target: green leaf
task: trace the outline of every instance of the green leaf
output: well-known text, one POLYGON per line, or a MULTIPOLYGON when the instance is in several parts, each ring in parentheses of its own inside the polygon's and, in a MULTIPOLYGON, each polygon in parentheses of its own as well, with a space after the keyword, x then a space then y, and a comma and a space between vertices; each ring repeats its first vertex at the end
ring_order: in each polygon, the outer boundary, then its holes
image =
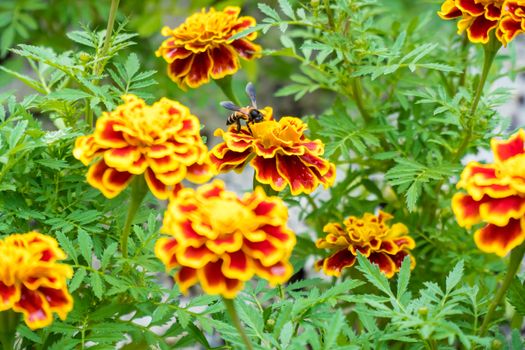
POLYGON ((449 274, 446 279, 446 292, 447 294, 451 292, 454 287, 459 283, 463 276, 464 265, 464 261, 462 260, 457 263, 453 269, 449 274))
POLYGON ((515 308, 516 312, 522 316, 525 316, 525 284, 521 283, 519 279, 515 277, 510 286, 507 294, 507 298, 510 304, 515 308))
POLYGON ((407 289, 410 278, 410 269, 411 261, 410 256, 406 255, 402 263, 401 268, 397 276, 398 279, 397 284, 397 299, 400 300, 407 289))
POLYGON ((78 258, 77 253, 72 242, 65 235, 62 231, 58 231, 56 234, 57 239, 60 244, 61 248, 65 251, 69 258, 73 259, 73 260, 77 265, 78 263, 78 258))
POLYGON ((68 101, 73 102, 81 99, 88 98, 92 98, 93 96, 89 94, 79 90, 67 88, 66 88, 53 92, 47 96, 51 98, 68 101))
POLYGON ((283 13, 293 20, 295 20, 295 14, 293 9, 291 5, 288 0, 279 0, 279 5, 283 13))
POLYGON ((359 265, 356 267, 364 274, 366 279, 380 290, 389 296, 393 296, 387 277, 381 272, 379 268, 376 264, 372 264, 368 259, 361 254, 358 254, 357 258, 359 265))
POLYGON ((94 294, 98 299, 102 299, 102 298, 104 294, 104 285, 101 278, 97 272, 93 271, 90 275, 90 281, 92 289, 94 294))
POLYGON ((268 16, 276 21, 281 21, 281 19, 278 13, 274 9, 263 3, 259 3, 258 6, 259 10, 268 16))
POLYGON ((110 261, 110 260, 115 254, 118 248, 118 242, 114 242, 108 246, 104 251, 101 261, 101 270, 105 269, 110 261))
POLYGON ((334 316, 333 314, 329 323, 326 328, 326 333, 324 339, 323 349, 328 350, 337 348, 337 338, 341 330, 342 326, 346 323, 345 318, 341 309, 337 309, 334 316))
POLYGON ((128 79, 131 79, 138 71, 140 67, 140 62, 138 57, 135 53, 131 53, 128 57, 125 64, 125 68, 128 79))
POLYGON ((292 337, 294 332, 294 327, 291 321, 287 321, 283 326, 279 335, 279 340, 282 348, 286 349, 290 343, 292 337))
POLYGON ((71 293, 78 289, 86 276, 87 272, 84 268, 80 268, 76 270, 74 275, 69 284, 69 292, 71 293))
POLYGON ((92 267, 92 255, 93 243, 91 238, 88 233, 84 230, 79 228, 78 241, 80 249, 80 251, 82 255, 90 267, 91 265, 92 267))

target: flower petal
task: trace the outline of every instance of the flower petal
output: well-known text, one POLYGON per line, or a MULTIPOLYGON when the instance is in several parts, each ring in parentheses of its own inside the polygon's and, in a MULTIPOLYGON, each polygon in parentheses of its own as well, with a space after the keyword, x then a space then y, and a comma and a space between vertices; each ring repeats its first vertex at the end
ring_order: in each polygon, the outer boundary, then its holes
POLYGON ((505 256, 509 251, 522 243, 525 238, 525 229, 524 218, 519 220, 515 219, 510 219, 508 224, 502 227, 491 224, 489 224, 474 233, 474 239, 479 249, 487 253, 494 253, 500 256, 505 256))
POLYGON ((227 45, 219 45, 209 51, 213 64, 211 75, 213 79, 220 79, 228 75, 234 74, 239 68, 239 63, 236 55, 234 50, 227 45))
POLYGON ((481 221, 480 210, 480 206, 482 202, 474 200, 471 196, 461 193, 456 193, 452 199, 452 209, 455 215, 457 221, 460 226, 469 229, 474 225, 481 221))
POLYGON ((187 85, 192 88, 196 88, 203 84, 208 82, 210 73, 212 69, 212 64, 213 64, 208 52, 202 52, 204 53, 197 54, 193 56, 194 58, 192 63, 191 68, 184 80, 187 85))
POLYGON ((350 267, 354 265, 356 258, 348 249, 341 249, 330 256, 324 260, 323 265, 323 270, 326 275, 338 277, 341 273, 344 268, 350 267))
POLYGON ((513 135, 507 140, 501 140, 491 139, 491 147, 497 162, 502 162, 510 158, 524 153, 524 148, 525 132, 522 128, 518 132, 513 135))
POLYGON ((487 200, 479 206, 479 212, 482 219, 487 222, 499 226, 506 226, 509 222, 510 219, 519 219, 525 215, 525 198, 518 196, 510 196, 505 198, 493 199, 487 200))
POLYGON ((375 264, 378 265, 379 269, 385 274, 387 278, 390 278, 395 274, 396 270, 396 265, 390 256, 384 253, 372 253, 368 258, 370 262, 375 264))

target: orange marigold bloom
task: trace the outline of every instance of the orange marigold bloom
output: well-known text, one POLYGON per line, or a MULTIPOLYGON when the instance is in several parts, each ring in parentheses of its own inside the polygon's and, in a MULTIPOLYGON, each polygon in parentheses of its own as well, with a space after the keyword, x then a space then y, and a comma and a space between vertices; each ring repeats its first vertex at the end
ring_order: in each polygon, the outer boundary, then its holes
POLYGON ((170 192, 179 188, 181 181, 185 178, 194 183, 202 183, 208 181, 212 175, 207 154, 208 150, 200 135, 200 122, 188 108, 177 102, 164 98, 150 106, 141 99, 133 95, 123 95, 124 103, 111 112, 105 112, 97 121, 94 134, 78 137, 72 154, 86 165, 92 164, 87 174, 87 182, 101 191, 108 198, 113 198, 126 188, 134 176, 144 174, 147 184, 154 195, 162 200, 168 198, 170 192))
POLYGON ((504 0, 445 0, 438 14, 442 19, 452 19, 461 17, 457 25, 459 34, 466 30, 470 41, 476 43, 488 43, 490 36, 490 32, 497 27, 501 16, 504 0))
POLYGON ((66 258, 66 254, 59 248, 58 244, 54 238, 35 232, 31 232, 24 234, 13 234, 0 240, 0 312, 10 309, 23 313, 26 324, 32 329, 45 327, 52 323, 53 313, 57 313, 60 318, 64 320, 73 307, 73 300, 67 289, 66 279, 71 278, 73 272, 70 266, 55 262, 66 258))
POLYGON ((227 298, 233 298, 254 275, 267 279, 272 285, 284 283, 291 276, 293 269, 288 260, 296 241, 295 235, 286 225, 288 215, 286 205, 277 197, 267 197, 261 187, 239 199, 235 193, 226 191, 222 182, 218 180, 194 190, 187 188, 181 190, 175 198, 171 200, 164 217, 162 232, 170 236, 161 238, 156 242, 155 253, 168 269, 179 268, 174 277, 182 292, 186 292, 189 287, 199 282, 207 294, 219 294, 227 298))
POLYGON ((525 32, 525 0, 506 0, 503 6, 502 17, 496 33, 498 38, 505 46, 519 34, 525 32))
POLYGON ((222 136, 224 142, 217 145, 210 152, 210 159, 217 171, 224 172, 232 170, 241 171, 249 162, 256 172, 256 178, 260 183, 270 185, 275 191, 282 191, 288 184, 293 195, 313 192, 321 183, 325 188, 332 185, 335 179, 335 165, 320 157, 324 152, 324 144, 319 140, 310 140, 304 135, 307 125, 298 118, 290 117, 284 117, 277 121, 272 118, 272 110, 269 106, 261 110, 265 117, 265 121, 251 124, 251 134, 246 126, 237 133, 237 126, 233 125, 226 132, 221 129, 215 131, 215 136, 222 136))
POLYGON ((407 226, 397 222, 390 227, 387 223, 393 216, 380 210, 378 216, 367 212, 361 219, 351 215, 344 222, 344 227, 338 223, 329 223, 324 228, 324 232, 327 233, 326 237, 318 239, 316 243, 317 248, 335 250, 333 254, 316 262, 315 266, 318 270, 322 269, 325 274, 332 276, 340 276, 343 269, 354 265, 358 252, 367 257, 369 261, 379 266, 380 270, 389 278, 398 272, 405 257, 410 256, 412 269, 415 265, 415 259, 411 256, 409 251, 415 247, 415 242, 408 234, 407 226))
POLYGON ((175 29, 164 27, 161 34, 170 37, 164 41, 156 52, 157 57, 162 56, 168 63, 168 76, 183 89, 187 87, 195 88, 205 83, 209 82, 210 78, 219 79, 235 73, 240 67, 239 57, 249 60, 260 56, 261 47, 251 42, 257 38, 257 32, 251 33, 243 38, 235 40, 229 39, 235 34, 256 25, 255 18, 247 16, 239 17, 240 8, 230 6, 221 11, 217 11, 213 8, 196 13, 187 18, 185 22, 175 29))
POLYGON ((494 253, 500 256, 505 256, 510 250, 519 245, 525 240, 525 154, 524 149, 525 131, 521 129, 507 140, 491 140, 491 146, 496 161, 492 164, 481 164, 477 162, 470 162, 462 172, 457 188, 465 189, 467 193, 456 193, 452 200, 452 209, 460 226, 470 229, 474 225, 482 222, 487 224, 475 232, 474 237, 476 244, 480 250, 489 253, 494 253))

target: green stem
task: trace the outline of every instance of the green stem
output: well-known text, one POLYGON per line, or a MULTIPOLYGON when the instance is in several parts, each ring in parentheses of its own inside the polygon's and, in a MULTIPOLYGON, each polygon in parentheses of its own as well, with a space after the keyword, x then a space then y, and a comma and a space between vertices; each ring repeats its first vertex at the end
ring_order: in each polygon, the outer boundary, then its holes
POLYGON ((242 106, 239 100, 234 93, 232 85, 232 77, 233 76, 229 75, 221 79, 215 80, 214 79, 215 82, 220 88, 224 94, 230 101, 239 106, 242 106))
POLYGON ((467 123, 467 133, 461 144, 458 148, 453 157, 453 162, 458 161, 468 147, 471 140, 476 120, 475 116, 482 94, 490 69, 494 61, 494 59, 501 45, 496 39, 491 37, 491 41, 486 45, 484 47, 484 61, 482 71, 473 102, 472 101, 467 123))
POLYGON ((334 23, 332 11, 330 5, 330 0, 324 0, 324 5, 328 20, 329 25, 331 29, 334 29, 334 23))
POLYGON ((512 250, 508 267, 505 277, 494 298, 491 303, 480 328, 479 335, 484 336, 488 329, 491 318, 492 319, 494 312, 496 308, 500 303, 513 280, 521 265, 521 262, 525 254, 525 243, 512 250))
POLYGON ((121 251, 124 258, 128 258, 128 239, 134 217, 139 208, 142 201, 147 193, 147 187, 143 176, 135 176, 132 182, 131 196, 127 215, 125 224, 122 232, 121 239, 121 251))
POLYGON ((243 341, 243 342, 248 350, 253 350, 253 347, 250 340, 244 330, 241 323, 235 308, 234 304, 233 299, 228 299, 223 297, 222 299, 228 313, 232 321, 243 341))
POLYGON ((353 91, 353 96, 356 103, 358 109, 365 123, 365 124, 369 124, 371 117, 367 111, 364 104, 363 99, 363 91, 361 82, 360 78, 355 78, 352 83, 353 91))
POLYGON ((95 76, 97 76, 101 74, 104 67, 105 60, 101 59, 104 57, 107 55, 110 45, 114 25, 120 0, 112 0, 111 5, 107 26, 106 33, 104 41, 103 46, 100 52, 100 59, 97 63, 93 71, 95 76))
MULTIPOLYGON (((108 20, 104 41, 103 46, 100 52, 101 53, 97 53, 97 58, 99 59, 96 63, 93 69, 93 74, 96 78, 93 82, 94 86, 98 84, 99 78, 98 78, 102 73, 107 60, 103 59, 108 53, 110 46, 113 29, 115 21, 120 0, 112 0, 108 20)), ((94 117, 93 112, 88 104, 86 107, 86 122, 91 128, 93 125, 94 117)))
POLYGON ((20 318, 20 314, 15 312, 11 310, 8 310, 0 312, 0 340, 3 350, 11 350, 15 349, 16 329, 19 323, 20 318))

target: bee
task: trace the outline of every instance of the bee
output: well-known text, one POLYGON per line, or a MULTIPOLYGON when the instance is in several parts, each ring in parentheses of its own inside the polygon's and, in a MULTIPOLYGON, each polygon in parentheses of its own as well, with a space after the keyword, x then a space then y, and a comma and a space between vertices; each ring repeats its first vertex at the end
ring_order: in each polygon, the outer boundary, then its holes
POLYGON ((244 120, 249 131, 251 133, 250 123, 252 124, 260 122, 264 120, 264 116, 257 106, 255 93, 255 89, 252 83, 248 83, 245 90, 251 101, 251 105, 246 107, 240 107, 236 105, 230 101, 224 101, 219 104, 223 107, 234 112, 229 116, 227 120, 226 125, 231 125, 235 123, 237 124, 237 132, 239 133, 241 129, 241 120, 244 120))

